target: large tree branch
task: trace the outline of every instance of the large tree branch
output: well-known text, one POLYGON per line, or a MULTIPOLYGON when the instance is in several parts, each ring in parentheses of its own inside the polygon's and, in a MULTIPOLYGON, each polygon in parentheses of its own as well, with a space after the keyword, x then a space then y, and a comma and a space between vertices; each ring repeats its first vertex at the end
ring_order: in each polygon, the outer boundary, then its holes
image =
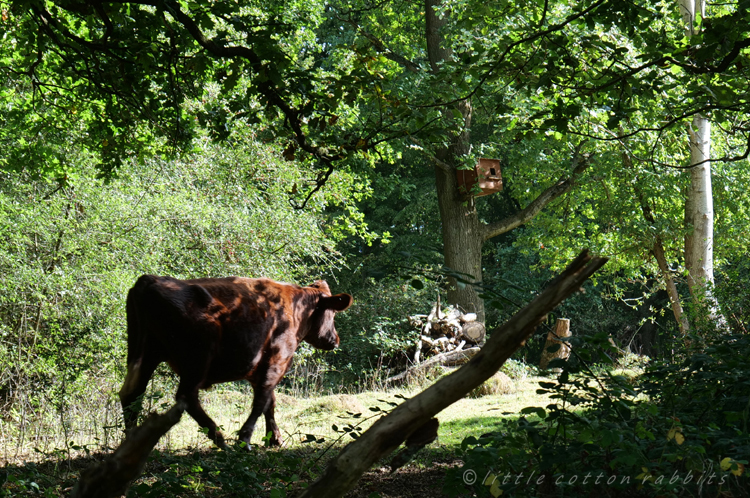
POLYGON ((458 400, 493 375, 512 354, 523 345, 546 315, 571 294, 577 291, 586 280, 606 262, 606 258, 593 258, 585 251, 535 299, 502 326, 495 330, 486 345, 469 362, 454 373, 442 379, 421 393, 398 406, 394 411, 379 420, 357 440, 349 444, 329 465, 325 473, 301 494, 299 498, 339 498, 355 486, 361 475, 379 459, 388 455, 410 436, 432 420, 435 415, 458 400))
POLYGON ((499 221, 482 226, 482 236, 484 241, 509 231, 533 219, 543 208, 556 199, 571 190, 580 174, 587 168, 589 164, 588 157, 579 153, 577 148, 573 158, 573 172, 568 176, 562 178, 543 192, 525 208, 518 212, 499 221))
POLYGON ((178 423, 186 407, 185 401, 180 400, 166 413, 159 415, 153 414, 141 425, 130 431, 126 439, 116 451, 99 464, 93 466, 83 472, 71 494, 71 498, 111 498, 118 497, 124 494, 132 480, 139 476, 151 451, 162 436, 178 423))
POLYGON ((394 52, 386 47, 381 39, 359 27, 359 26, 353 19, 345 19, 338 17, 339 20, 348 24, 353 27, 355 31, 368 40, 376 51, 382 54, 387 58, 397 63, 412 73, 416 73, 419 71, 419 67, 407 58, 399 54, 394 52))

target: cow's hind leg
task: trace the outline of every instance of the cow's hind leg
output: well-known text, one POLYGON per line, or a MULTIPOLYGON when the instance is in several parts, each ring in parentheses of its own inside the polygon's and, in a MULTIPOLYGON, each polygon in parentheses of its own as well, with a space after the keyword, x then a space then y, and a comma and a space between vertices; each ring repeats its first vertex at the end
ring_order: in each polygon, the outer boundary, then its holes
POLYGON ((136 425, 138 416, 142 408, 142 396, 145 392, 151 377, 154 371, 160 362, 158 359, 149 356, 145 356, 128 365, 128 371, 124 382, 119 394, 123 410, 123 415, 126 429, 128 430, 132 428, 136 425))
POLYGON ((224 438, 216 424, 204 410, 201 405, 199 399, 199 390, 201 381, 201 377, 189 374, 182 374, 176 395, 177 400, 183 399, 187 405, 187 412, 201 427, 207 430, 207 435, 219 448, 227 448, 224 438))

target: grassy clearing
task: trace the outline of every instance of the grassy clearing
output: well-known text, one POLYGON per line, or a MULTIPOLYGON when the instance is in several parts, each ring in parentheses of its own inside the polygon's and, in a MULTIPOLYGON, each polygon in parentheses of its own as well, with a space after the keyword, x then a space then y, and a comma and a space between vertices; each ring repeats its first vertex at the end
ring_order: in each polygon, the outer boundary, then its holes
MULTIPOLYGON (((117 446, 122 438, 121 410, 117 396, 118 385, 103 385, 92 382, 86 392, 71 398, 61 410, 54 409, 52 404, 34 410, 12 413, 0 426, 0 461, 4 465, 23 462, 38 462, 54 458, 73 458, 94 451, 107 451, 117 446)), ((402 388, 356 394, 335 394, 307 397, 293 396, 282 391, 277 393, 276 418, 288 447, 294 447, 307 433, 330 440, 339 436, 331 427, 339 421, 355 421, 350 414, 362 412, 362 418, 375 416, 370 407, 391 408, 385 401, 400 403, 399 396, 410 397, 420 392, 426 385, 418 387, 402 388)), ((439 414, 441 426, 439 443, 448 446, 456 445, 466 436, 491 425, 499 417, 510 416, 526 406, 545 406, 549 401, 535 393, 538 377, 515 381, 517 388, 515 393, 462 399, 439 414)), ((204 408, 223 430, 228 439, 232 439, 249 414, 252 401, 252 391, 243 385, 223 385, 201 394, 204 408)), ((157 449, 168 452, 210 447, 210 443, 190 416, 185 416, 158 445, 157 449)), ((147 411, 165 411, 172 403, 172 394, 176 388, 174 380, 161 377, 147 392, 145 403, 147 411)), ((253 444, 262 445, 265 427, 261 419, 253 439, 253 444)), ((376 419, 371 418, 360 425, 366 430, 376 419)))
MULTIPOLYGON (((3 424, 0 449, 6 474, 4 483, 0 478, 0 495, 34 494, 37 485, 45 496, 66 496, 83 469, 118 445, 122 436, 120 409, 116 394, 117 388, 92 385, 92 393, 72 400, 77 406, 64 413, 51 410, 31 413, 24 427, 3 424)), ((255 467, 262 469, 286 464, 290 458, 311 463, 310 474, 300 476, 303 480, 315 475, 338 449, 351 440, 349 435, 334 431, 333 426, 358 425, 365 431, 379 416, 368 408, 377 406, 385 410, 392 408, 388 403, 401 403, 400 397, 411 397, 427 386, 407 389, 400 388, 384 391, 304 397, 292 396, 283 392, 277 393, 276 419, 285 438, 284 448, 277 450, 254 449, 249 456, 237 457, 226 472, 231 474, 255 467), (308 433, 325 440, 323 444, 302 444, 308 433)), ((434 496, 446 467, 457 465, 456 450, 465 437, 491 431, 503 417, 513 417, 522 408, 528 406, 546 406, 550 401, 535 392, 539 378, 529 377, 516 382, 516 393, 462 399, 437 415, 441 423, 439 439, 413 462, 393 476, 387 474, 386 460, 366 475, 362 490, 391 481, 394 487, 403 479, 416 486, 418 482, 434 496)), ((187 414, 158 445, 156 455, 139 482, 144 493, 136 496, 148 496, 148 486, 159 486, 173 472, 181 491, 173 496, 230 496, 231 483, 224 489, 213 478, 205 479, 207 474, 218 475, 227 464, 227 456, 216 450, 187 414)), ((201 394, 204 406, 231 441, 249 413, 252 395, 249 388, 226 385, 201 394)), ((147 409, 163 411, 171 405, 174 380, 161 378, 148 392, 147 409)), ((265 427, 261 420, 253 438, 253 445, 262 446, 265 427)), ((258 489, 259 496, 265 494, 278 480, 262 477, 264 489, 258 489)))

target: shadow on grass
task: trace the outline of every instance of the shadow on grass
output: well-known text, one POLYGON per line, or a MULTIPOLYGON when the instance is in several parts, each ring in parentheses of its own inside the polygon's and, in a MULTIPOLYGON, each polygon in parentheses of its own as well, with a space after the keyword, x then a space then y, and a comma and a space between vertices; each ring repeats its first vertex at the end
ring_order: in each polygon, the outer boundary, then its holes
MULTIPOLYGON (((316 479, 330 459, 339 452, 343 445, 337 446, 322 454, 329 445, 311 443, 294 449, 254 448, 250 451, 237 448, 225 451, 210 447, 176 453, 154 450, 150 456, 141 476, 132 483, 126 497, 242 497, 295 496, 304 484, 316 479)), ((388 465, 389 460, 383 460, 364 475, 358 487, 347 496, 351 498, 367 497, 378 492, 382 498, 394 496, 433 497, 442 496, 441 491, 446 469, 460 464, 446 447, 428 448, 414 463, 391 474, 388 465)), ((81 473, 104 459, 109 453, 97 453, 89 456, 55 459, 34 463, 8 465, 0 471, 0 497, 65 497, 69 496, 81 473)))
MULTIPOLYGON (((327 464, 345 445, 345 441, 333 445, 328 442, 313 442, 289 448, 266 448, 254 446, 251 451, 237 447, 225 451, 211 446, 170 452, 155 450, 151 453, 141 476, 132 483, 126 497, 238 497, 293 496, 307 483, 311 482, 321 474, 327 464)), ((420 451, 411 463, 391 475, 389 465, 393 454, 379 462, 363 476, 356 489, 347 495, 348 498, 365 498, 377 493, 381 498, 398 497, 440 497, 445 476, 449 469, 460 467, 460 442, 466 437, 494 431, 507 416, 499 413, 497 417, 475 417, 450 421, 441 425, 439 442, 420 451)), ((104 452, 67 459, 65 452, 59 451, 43 462, 8 465, 0 471, 0 497, 21 496, 68 497, 83 471, 100 462, 110 454, 104 452)))
MULTIPOLYGON (((177 452, 166 452, 155 450, 151 453, 141 476, 132 483, 127 493, 127 497, 194 497, 271 496, 274 490, 283 491, 279 496, 292 492, 299 487, 300 481, 314 479, 321 471, 328 458, 336 452, 330 451, 318 459, 328 445, 312 443, 299 448, 287 449, 271 449, 255 448, 251 451, 235 448, 226 451, 211 447, 177 452)), ((0 497, 31 496, 57 497, 68 496, 82 472, 103 460, 110 453, 100 453, 69 459, 53 459, 38 463, 29 463, 7 466, 0 471, 0 497)))

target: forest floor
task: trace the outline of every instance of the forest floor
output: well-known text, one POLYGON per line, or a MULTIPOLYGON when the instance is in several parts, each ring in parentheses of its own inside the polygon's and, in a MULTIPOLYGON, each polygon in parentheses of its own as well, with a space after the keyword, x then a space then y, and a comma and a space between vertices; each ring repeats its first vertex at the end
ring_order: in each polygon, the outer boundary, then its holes
MULTIPOLYGON (((413 388, 355 394, 338 394, 302 398, 281 393, 277 395, 276 419, 285 437, 284 448, 267 450, 262 448, 262 423, 253 438, 253 450, 249 452, 222 452, 213 447, 190 417, 186 416, 160 441, 141 478, 134 483, 128 496, 182 496, 187 497, 268 496, 273 488, 288 492, 323 470, 326 461, 350 440, 343 427, 352 426, 365 431, 379 416, 371 407, 387 410, 407 397, 417 394, 422 388, 413 388), (304 444, 307 434, 313 435, 323 442, 304 444)), ((463 438, 492 431, 503 418, 515 417, 522 408, 529 406, 546 406, 550 401, 536 392, 540 378, 530 377, 515 381, 515 393, 462 399, 439 414, 440 425, 439 438, 403 468, 391 474, 387 459, 378 463, 363 476, 356 490, 347 495, 352 498, 440 497, 446 474, 461 467, 460 445, 463 438)), ((39 448, 40 439, 29 436, 23 444, 9 440, 0 441, 0 457, 4 466, 0 473, 0 496, 68 496, 81 471, 98 461, 117 445, 116 429, 109 427, 106 437, 92 427, 76 427, 71 422, 63 433, 45 439, 44 450, 39 448)), ((250 394, 224 388, 202 394, 202 401, 207 411, 223 429, 230 440, 249 413, 250 394)), ((153 410, 161 411, 169 403, 154 396, 153 410)), ((101 409, 118 410, 115 404, 101 409)))

